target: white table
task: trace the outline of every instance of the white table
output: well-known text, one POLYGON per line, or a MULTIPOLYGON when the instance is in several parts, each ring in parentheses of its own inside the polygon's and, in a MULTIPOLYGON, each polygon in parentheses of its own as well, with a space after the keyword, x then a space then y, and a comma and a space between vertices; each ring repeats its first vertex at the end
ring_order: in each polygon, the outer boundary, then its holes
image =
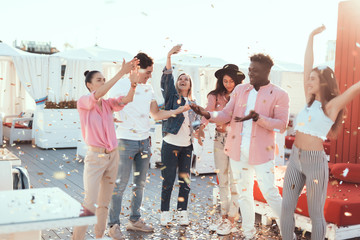
POLYGON ((70 196, 60 189, 55 187, 56 188, 44 188, 30 189, 11 191, 0 191, 0 239, 9 239, 13 240, 24 239, 41 239, 41 230, 46 229, 54 229, 64 227, 91 225, 96 223, 96 216, 79 217, 81 208, 81 204, 70 196))
POLYGON ((12 166, 20 166, 21 164, 21 160, 15 155, 7 149, 5 148, 0 148, 0 161, 8 161, 10 162, 12 166))
POLYGON ((20 166, 21 164, 21 160, 15 155, 5 148, 0 148, 0 191, 8 190, 12 190, 13 188, 12 165, 13 166, 20 166))

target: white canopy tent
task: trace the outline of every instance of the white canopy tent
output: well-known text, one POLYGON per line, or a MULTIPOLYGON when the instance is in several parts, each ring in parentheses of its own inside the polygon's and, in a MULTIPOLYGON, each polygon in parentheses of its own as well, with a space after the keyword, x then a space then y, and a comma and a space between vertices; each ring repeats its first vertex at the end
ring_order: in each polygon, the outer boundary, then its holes
POLYGON ((60 62, 53 63, 66 66, 63 80, 61 81, 60 65, 58 72, 50 77, 49 88, 49 100, 57 103, 61 101, 76 100, 81 96, 89 92, 88 91, 84 83, 84 72, 87 70, 97 70, 102 71, 106 79, 113 77, 120 68, 123 58, 127 61, 132 60, 133 55, 124 51, 103 48, 97 46, 79 49, 74 49, 57 53, 52 55, 51 58, 58 58, 60 62))
POLYGON ((14 64, 13 57, 27 55, 28 53, 22 51, 17 49, 10 46, 5 43, 0 42, 0 102, 0 112, 4 115, 13 115, 18 114, 27 110, 34 110, 35 106, 34 101, 31 101, 31 97, 29 95, 25 90, 26 87, 20 82, 16 69, 14 64))

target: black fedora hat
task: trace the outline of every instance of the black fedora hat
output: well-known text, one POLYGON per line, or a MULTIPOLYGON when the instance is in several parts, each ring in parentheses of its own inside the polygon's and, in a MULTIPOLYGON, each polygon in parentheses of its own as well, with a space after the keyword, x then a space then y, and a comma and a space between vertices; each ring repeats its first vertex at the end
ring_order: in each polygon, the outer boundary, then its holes
POLYGON ((217 70, 215 73, 215 77, 218 79, 222 79, 224 75, 228 75, 233 78, 237 78, 239 81, 243 81, 245 78, 245 76, 243 72, 239 71, 239 69, 237 65, 233 64, 225 64, 222 69, 217 70))

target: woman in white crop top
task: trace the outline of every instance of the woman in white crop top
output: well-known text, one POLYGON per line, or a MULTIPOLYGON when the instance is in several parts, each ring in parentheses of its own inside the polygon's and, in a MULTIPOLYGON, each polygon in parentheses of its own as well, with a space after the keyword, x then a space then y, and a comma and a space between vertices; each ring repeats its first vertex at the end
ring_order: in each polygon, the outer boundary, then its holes
POLYGON ((307 189, 308 207, 312 224, 311 239, 324 239, 326 231, 326 224, 323 211, 325 202, 328 180, 328 163, 323 148, 323 141, 326 137, 335 138, 341 127, 344 113, 345 107, 351 100, 360 94, 360 82, 358 82, 341 94, 333 71, 328 67, 319 67, 313 68, 313 37, 326 29, 324 25, 312 31, 309 38, 305 54, 304 65, 304 87, 307 103, 305 109, 298 114, 295 140, 290 157, 284 180, 282 210, 280 221, 281 234, 284 240, 294 239, 294 212, 296 208, 298 198, 305 184, 307 189))

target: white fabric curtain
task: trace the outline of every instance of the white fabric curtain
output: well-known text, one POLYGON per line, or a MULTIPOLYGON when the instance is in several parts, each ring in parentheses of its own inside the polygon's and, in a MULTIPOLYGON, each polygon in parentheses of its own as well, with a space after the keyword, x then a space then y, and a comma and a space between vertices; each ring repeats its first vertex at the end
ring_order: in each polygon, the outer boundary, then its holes
POLYGON ((15 69, 14 64, 11 60, 11 57, 7 60, 0 60, 0 112, 4 115, 2 116, 8 115, 12 115, 19 114, 25 111, 25 88, 21 84, 16 74, 16 70, 15 69))
POLYGON ((61 76, 61 61, 60 57, 53 56, 49 56, 49 78, 48 97, 48 101, 59 103, 60 102, 61 90, 62 83, 61 76))
POLYGON ((32 132, 32 136, 36 142, 37 136, 37 132, 38 127, 37 120, 37 112, 43 110, 47 96, 49 73, 48 66, 49 68, 49 56, 37 55, 39 56, 13 56, 14 63, 17 73, 22 84, 30 95, 36 102, 36 109, 34 113, 34 118, 32 132))
POLYGON ((60 101, 64 101, 77 100, 83 95, 87 94, 89 92, 85 85, 85 79, 84 72, 87 70, 91 71, 93 70, 97 70, 102 72, 102 66, 101 62, 97 61, 81 60, 67 60, 65 73, 63 81, 61 90, 60 101))
POLYGON ((25 88, 35 101, 40 101, 47 96, 48 81, 49 77, 48 71, 49 63, 49 57, 40 55, 38 56, 13 56, 13 58, 16 70, 17 73, 21 82, 25 87, 25 88))

